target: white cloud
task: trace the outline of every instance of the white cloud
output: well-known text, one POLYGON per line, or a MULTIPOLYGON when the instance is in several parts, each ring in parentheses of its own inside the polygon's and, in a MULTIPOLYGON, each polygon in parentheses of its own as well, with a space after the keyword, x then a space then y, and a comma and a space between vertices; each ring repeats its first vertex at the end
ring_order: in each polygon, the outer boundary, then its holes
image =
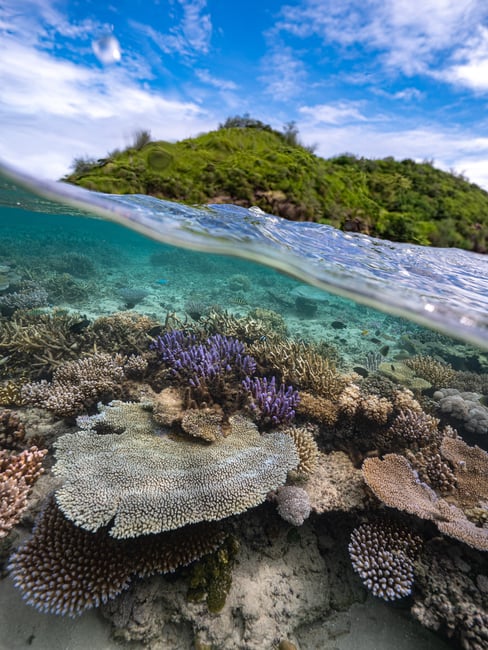
POLYGON ((210 13, 205 13, 206 0, 176 0, 181 13, 175 25, 165 32, 160 31, 149 25, 140 23, 129 19, 129 25, 149 38, 166 54, 178 54, 182 56, 191 58, 196 54, 205 54, 209 52, 212 32, 212 25, 210 13))
POLYGON ((483 0, 424 0, 420 3, 409 0, 344 0, 305 0, 298 6, 286 5, 282 8, 281 17, 275 26, 275 33, 287 32, 299 37, 319 36, 327 44, 334 43, 346 47, 358 44, 368 51, 376 50, 381 61, 388 69, 409 75, 427 73, 458 49, 463 48, 467 40, 488 17, 488 4, 483 0))
POLYGON ((229 90, 237 90, 238 86, 235 82, 218 78, 210 74, 208 70, 205 69, 195 70, 196 77, 201 81, 220 90, 226 91, 229 90))
POLYGON ((278 100, 283 100, 298 96, 303 90, 306 77, 305 67, 301 61, 289 47, 275 44, 272 49, 262 60, 262 66, 263 72, 259 79, 264 85, 266 94, 275 96, 278 100))
POLYGON ((142 128, 150 130, 153 137, 170 140, 181 138, 213 127, 216 123, 197 104, 167 97, 144 89, 121 67, 108 69, 92 68, 57 59, 46 52, 40 52, 30 47, 25 47, 12 40, 7 47, 0 49, 0 86, 2 90, 0 108, 0 122, 2 126, 2 137, 0 143, 0 156, 4 161, 41 176, 53 178, 63 175, 74 157, 82 155, 100 157, 115 146, 125 144, 135 130, 142 128))
POLYGON ((465 46, 459 49, 455 54, 453 63, 445 69, 440 71, 437 76, 457 85, 461 85, 469 88, 475 91, 488 91, 488 29, 480 26, 476 34, 466 42, 465 46))
POLYGON ((328 157, 347 152, 368 158, 381 158, 392 156, 399 160, 410 158, 417 161, 434 160, 435 166, 447 171, 454 170, 459 173, 464 173, 472 181, 488 189, 488 138, 477 137, 467 130, 450 130, 439 125, 427 125, 414 128, 401 128, 393 129, 374 123, 349 124, 345 126, 326 126, 307 120, 298 123, 301 138, 304 143, 317 143, 316 154, 328 157))
POLYGON ((299 108, 299 112, 307 117, 309 121, 315 124, 323 123, 336 125, 350 122, 365 121, 368 119, 359 110, 363 102, 344 101, 331 104, 324 104, 312 106, 304 106, 299 108))

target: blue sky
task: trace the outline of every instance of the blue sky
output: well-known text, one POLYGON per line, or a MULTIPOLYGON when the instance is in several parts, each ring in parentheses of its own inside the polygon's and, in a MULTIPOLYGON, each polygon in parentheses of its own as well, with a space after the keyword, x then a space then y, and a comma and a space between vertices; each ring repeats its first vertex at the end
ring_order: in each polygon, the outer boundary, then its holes
POLYGON ((316 145, 318 154, 326 157, 348 152, 361 156, 429 159, 441 168, 455 170, 488 189, 488 2, 481 0, 317 0, 232 2, 228 0, 119 0, 108 3, 92 0, 1 0, 0 5, 0 159, 39 176, 57 178, 67 172, 74 156, 102 157, 110 150, 128 145, 136 129, 149 129, 154 139, 178 140, 215 128, 230 115, 247 113, 279 129, 288 121, 296 121, 303 143, 316 145), (94 46, 110 36, 120 44, 120 57, 108 65, 95 56, 94 46))

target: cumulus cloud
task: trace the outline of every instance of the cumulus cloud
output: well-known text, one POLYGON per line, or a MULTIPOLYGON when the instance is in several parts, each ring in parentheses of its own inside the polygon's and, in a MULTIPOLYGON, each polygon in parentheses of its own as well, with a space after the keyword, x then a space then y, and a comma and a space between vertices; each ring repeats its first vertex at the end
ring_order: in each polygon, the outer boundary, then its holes
POLYGON ((274 96, 278 99, 283 100, 298 96, 302 92, 306 78, 306 73, 304 64, 290 47, 276 43, 262 60, 261 65, 263 71, 258 80, 264 85, 264 89, 267 94, 274 96))

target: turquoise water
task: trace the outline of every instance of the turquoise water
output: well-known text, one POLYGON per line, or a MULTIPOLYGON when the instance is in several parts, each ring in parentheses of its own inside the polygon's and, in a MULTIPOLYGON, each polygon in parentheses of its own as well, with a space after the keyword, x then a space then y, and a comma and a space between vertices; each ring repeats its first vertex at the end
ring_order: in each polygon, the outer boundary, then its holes
MULTIPOLYGON (((27 432, 15 445, 4 416, 0 439, 8 454, 18 454, 31 440, 47 449, 43 473, 30 497, 30 508, 4 537, 3 562, 29 533, 34 518, 56 485, 56 440, 65 435, 117 435, 130 430, 133 415, 123 415, 123 425, 86 423, 112 400, 147 404, 157 436, 185 436, 184 414, 211 411, 225 429, 237 414, 250 420, 260 436, 286 435, 290 425, 306 433, 302 444, 317 465, 298 479, 288 476, 287 484, 307 492, 313 514, 300 525, 278 515, 274 502, 285 479, 267 487, 262 499, 239 509, 221 525, 241 549, 226 559, 235 568, 232 584, 220 610, 209 613, 211 585, 202 586, 198 605, 188 605, 188 586, 199 570, 179 569, 170 580, 159 570, 150 582, 131 577, 125 588, 94 616, 93 603, 78 611, 80 621, 95 620, 105 647, 111 647, 110 630, 142 647, 276 647, 287 640, 298 648, 327 647, 340 611, 344 620, 355 607, 392 621, 386 638, 404 648, 468 647, 478 650, 486 640, 488 519, 487 500, 488 450, 488 259, 474 254, 391 244, 313 224, 286 222, 257 211, 225 206, 190 208, 145 197, 105 197, 54 184, 31 189, 7 176, 0 182, 0 413, 14 410, 27 432), (263 403, 245 391, 233 356, 222 380, 199 389, 159 358, 150 343, 174 330, 192 333, 203 347, 214 334, 235 338, 256 361, 252 380, 275 377, 277 385, 297 390, 301 400, 290 419, 266 418, 263 403), (387 554, 392 565, 378 567, 376 577, 361 575, 361 561, 347 550, 354 530, 365 536, 360 553, 387 554), (102 354, 111 355, 117 380, 97 375, 78 402, 88 371, 67 365, 94 358, 103 366, 102 354), (410 473, 374 479, 367 473, 367 459, 389 456, 400 457, 410 473), (397 577, 403 588, 390 597, 381 582, 382 570, 394 575, 400 565, 416 575, 397 577), (184 395, 183 413, 171 420, 168 403, 160 397, 170 388, 184 395), (248 601, 251 577, 255 579, 256 604, 262 610, 274 583, 274 606, 258 616, 248 601), (390 526, 416 538, 422 541, 399 550, 389 536, 390 526), (379 521, 389 548, 379 552, 372 531, 379 521), (167 621, 158 633, 153 625, 157 616, 167 621), (185 611, 175 624, 174 603, 185 611), (143 365, 128 369, 128 357, 143 365), (161 601, 161 588, 173 604, 161 601), (137 622, 144 601, 144 623, 137 622), (403 502, 394 487, 408 496, 403 502)), ((35 608, 18 603, 21 620, 31 620, 32 634, 48 647, 43 617, 51 617, 59 635, 67 634, 47 586, 22 588, 12 593, 12 580, 4 577, 2 601, 29 596, 35 608)), ((5 619, 12 647, 27 647, 28 634, 18 635, 5 619)), ((354 629, 333 642, 340 648, 354 647, 354 629)), ((192 522, 222 519, 203 513, 192 522)), ((227 481, 224 469, 210 484, 227 481)), ((371 631, 370 645, 383 647, 371 631)), ((94 552, 85 539, 82 555, 94 552)), ((85 531, 84 518, 74 523, 85 531)))

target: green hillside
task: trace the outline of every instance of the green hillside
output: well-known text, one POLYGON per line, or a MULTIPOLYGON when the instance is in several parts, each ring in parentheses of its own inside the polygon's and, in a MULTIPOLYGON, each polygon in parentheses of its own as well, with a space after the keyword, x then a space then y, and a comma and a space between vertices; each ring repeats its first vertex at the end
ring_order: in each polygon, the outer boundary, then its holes
POLYGON ((270 213, 294 220, 306 220, 330 224, 340 229, 365 233, 390 240, 438 246, 455 246, 484 253, 488 250, 488 193, 461 177, 435 169, 429 162, 417 163, 411 160, 396 161, 392 158, 370 160, 347 154, 329 159, 320 158, 298 143, 293 127, 282 134, 256 120, 247 120, 247 126, 235 126, 241 118, 229 118, 224 128, 175 143, 150 141, 148 137, 139 138, 135 145, 121 152, 117 151, 96 162, 79 159, 75 162, 75 171, 63 180, 94 190, 112 193, 141 193, 192 204, 213 203, 233 203, 248 207, 254 204, 270 213))

